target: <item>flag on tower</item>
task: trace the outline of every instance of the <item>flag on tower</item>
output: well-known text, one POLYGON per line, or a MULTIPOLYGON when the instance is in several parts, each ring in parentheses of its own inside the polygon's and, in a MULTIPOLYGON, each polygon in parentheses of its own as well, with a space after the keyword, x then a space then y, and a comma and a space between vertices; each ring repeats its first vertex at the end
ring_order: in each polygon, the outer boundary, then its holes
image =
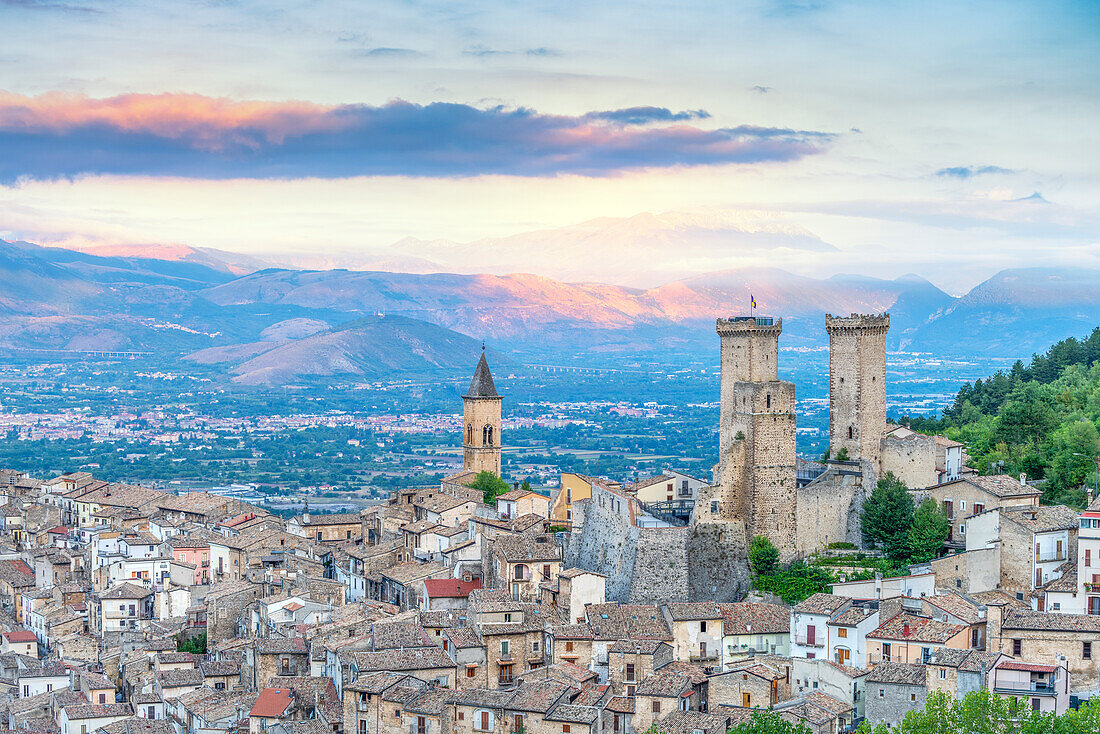
POLYGON ((755 309, 757 305, 753 296, 750 293, 750 297, 751 307, 755 309))

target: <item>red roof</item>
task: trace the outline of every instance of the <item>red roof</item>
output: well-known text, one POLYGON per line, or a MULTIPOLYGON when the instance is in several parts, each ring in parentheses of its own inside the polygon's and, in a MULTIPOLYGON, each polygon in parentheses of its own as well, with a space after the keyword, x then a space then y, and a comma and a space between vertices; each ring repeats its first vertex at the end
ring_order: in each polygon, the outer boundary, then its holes
POLYGON ((470 592, 481 588, 481 580, 476 578, 468 582, 458 579, 429 579, 424 581, 426 590, 429 598, 467 598, 470 592))
POLYGON ((3 636, 10 642, 16 643, 29 642, 37 642, 37 639, 33 632, 26 630, 16 630, 3 633, 3 636))
POLYGON ((67 526, 60 525, 55 527, 48 530, 47 533, 58 534, 67 534, 70 532, 71 528, 67 526))
POLYGON ((1044 673, 1052 673, 1057 670, 1057 666, 1025 663, 1010 661, 997 666, 1000 669, 1044 673))
POLYGON ((291 689, 281 688, 265 688, 260 694, 255 704, 250 712, 250 716, 272 718, 279 718, 285 713, 293 701, 293 695, 291 689))

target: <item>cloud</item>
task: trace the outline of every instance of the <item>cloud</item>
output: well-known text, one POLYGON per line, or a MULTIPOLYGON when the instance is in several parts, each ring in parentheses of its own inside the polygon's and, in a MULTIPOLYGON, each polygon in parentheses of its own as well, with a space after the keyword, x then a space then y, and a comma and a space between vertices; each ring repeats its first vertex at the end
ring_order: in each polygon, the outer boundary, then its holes
POLYGON ((524 51, 525 55, 531 56, 550 57, 559 57, 563 55, 563 53, 556 49, 545 47, 538 47, 536 48, 529 48, 524 51))
POLYGON ((395 57, 409 58, 426 56, 423 52, 412 49, 396 47, 374 47, 376 48, 362 49, 356 52, 356 55, 367 57, 395 57))
POLYGON ((235 101, 198 95, 126 95, 103 99, 53 93, 31 97, 0 92, 0 182, 11 183, 23 178, 46 180, 93 174, 168 176, 206 179, 257 178, 261 179, 340 178, 362 176, 463 177, 491 174, 537 177, 571 174, 599 177, 637 169, 796 160, 822 151, 834 137, 823 132, 751 126, 704 129, 684 122, 706 118, 703 111, 672 112, 664 108, 648 107, 593 112, 578 116, 542 114, 526 108, 478 107, 453 103, 416 104, 398 100, 381 106, 357 105, 324 106, 306 102, 235 101))
POLYGON ((936 171, 936 176, 964 179, 968 179, 978 175, 989 174, 1010 174, 1017 171, 996 166, 987 165, 978 167, 970 166, 948 167, 936 171))
POLYGON ((583 117, 587 120, 600 121, 624 125, 643 125, 658 122, 673 122, 706 119, 711 115, 705 110, 689 110, 675 113, 666 108, 647 106, 640 106, 615 110, 591 112, 583 117))
POLYGON ((0 0, 0 5, 18 8, 37 10, 52 10, 67 13, 77 13, 86 14, 93 13, 97 14, 103 12, 95 8, 81 5, 75 5, 59 2, 53 2, 41 0, 0 0))
POLYGON ((761 94, 765 94, 774 91, 772 87, 761 85, 755 85, 751 87, 748 89, 761 94))

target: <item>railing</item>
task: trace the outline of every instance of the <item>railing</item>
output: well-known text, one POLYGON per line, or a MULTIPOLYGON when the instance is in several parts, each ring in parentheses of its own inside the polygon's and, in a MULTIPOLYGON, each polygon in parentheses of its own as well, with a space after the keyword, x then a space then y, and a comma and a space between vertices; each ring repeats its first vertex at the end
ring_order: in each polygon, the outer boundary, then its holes
POLYGON ((1055 552, 1053 553, 1036 554, 1035 559, 1036 562, 1045 562, 1062 561, 1066 560, 1065 552, 1055 552))
POLYGON ((1007 685, 994 683, 994 693, 1013 695, 1033 694, 1044 695, 1055 695, 1057 692, 1053 683, 1031 683, 1028 685, 1007 685))
POLYGON ((513 684, 514 680, 513 676, 510 675, 506 676, 498 676, 498 685, 503 686, 508 686, 513 684))
POLYGON ((689 656, 689 660, 691 663, 712 662, 718 660, 718 655, 715 653, 710 653, 708 654, 696 654, 689 656))
POLYGON ((498 659, 501 662, 512 662, 512 654, 509 652, 505 653, 501 653, 498 659))
POLYGON ((824 647, 824 640, 815 636, 815 638, 811 640, 806 636, 796 636, 795 642, 799 645, 811 647, 824 647))
POLYGON ((1084 585, 1086 591, 1097 593, 1100 593, 1100 583, 1085 582, 1084 585))

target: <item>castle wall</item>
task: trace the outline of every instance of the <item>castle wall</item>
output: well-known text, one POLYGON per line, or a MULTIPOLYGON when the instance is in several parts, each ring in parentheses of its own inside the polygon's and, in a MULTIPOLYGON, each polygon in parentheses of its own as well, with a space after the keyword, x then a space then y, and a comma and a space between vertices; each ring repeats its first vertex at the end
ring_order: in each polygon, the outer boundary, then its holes
POLYGON ((463 449, 463 469, 474 472, 489 471, 501 476, 501 412, 502 399, 498 397, 463 397, 464 418, 463 449), (486 426, 492 427, 492 440, 488 443, 485 431, 486 426))
POLYGON ((889 326, 889 316, 851 314, 848 318, 826 315, 826 329, 830 338, 830 447, 833 457, 846 448, 850 460, 865 459, 871 462, 876 472, 879 467, 882 435, 886 425, 886 396, 885 341, 889 326))
POLYGON ((798 509, 796 534, 799 553, 804 555, 820 550, 830 543, 847 541, 861 547, 860 518, 864 501, 870 496, 875 484, 875 475, 868 462, 861 462, 862 468, 858 466, 832 464, 826 472, 809 484, 797 490, 797 503, 798 509))
POLYGON ((909 488, 924 488, 936 484, 938 480, 936 457, 936 443, 934 437, 914 434, 903 438, 888 436, 882 440, 881 459, 881 473, 891 472, 909 488))

